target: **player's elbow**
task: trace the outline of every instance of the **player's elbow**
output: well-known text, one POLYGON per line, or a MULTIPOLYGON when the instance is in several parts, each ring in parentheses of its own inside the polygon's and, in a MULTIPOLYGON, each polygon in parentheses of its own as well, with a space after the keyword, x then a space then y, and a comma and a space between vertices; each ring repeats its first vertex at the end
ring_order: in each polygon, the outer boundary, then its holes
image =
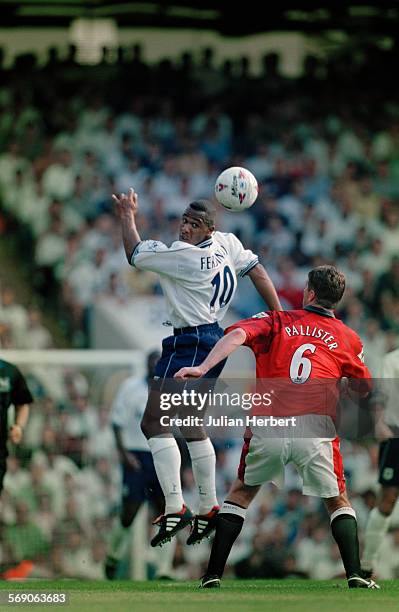
POLYGON ((235 345, 239 346, 243 344, 246 340, 246 332, 241 328, 237 328, 228 333, 228 335, 235 345))
POLYGON ((263 265, 258 262, 248 273, 249 278, 253 281, 261 277, 262 278, 267 275, 266 271, 263 265))

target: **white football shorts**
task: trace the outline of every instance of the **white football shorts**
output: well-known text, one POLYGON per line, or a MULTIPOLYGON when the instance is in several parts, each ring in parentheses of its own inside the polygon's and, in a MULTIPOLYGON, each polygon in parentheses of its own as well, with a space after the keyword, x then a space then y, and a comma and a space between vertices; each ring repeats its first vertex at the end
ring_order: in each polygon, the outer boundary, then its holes
POLYGON ((269 481, 280 487, 284 485, 284 469, 287 464, 294 463, 303 481, 303 494, 327 498, 337 496, 345 490, 345 479, 339 438, 267 438, 254 434, 250 439, 246 439, 243 446, 238 476, 244 483, 250 486, 257 486, 269 481))

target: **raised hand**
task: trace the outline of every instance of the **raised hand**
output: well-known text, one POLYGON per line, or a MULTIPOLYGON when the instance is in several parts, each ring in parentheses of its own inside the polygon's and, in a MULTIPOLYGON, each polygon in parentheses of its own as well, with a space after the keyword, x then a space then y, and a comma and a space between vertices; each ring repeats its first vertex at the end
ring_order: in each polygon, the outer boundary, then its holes
POLYGON ((136 214, 138 210, 138 196, 134 189, 130 188, 127 195, 123 193, 121 194, 113 194, 112 198, 116 204, 116 210, 119 217, 122 217, 127 215, 136 214))

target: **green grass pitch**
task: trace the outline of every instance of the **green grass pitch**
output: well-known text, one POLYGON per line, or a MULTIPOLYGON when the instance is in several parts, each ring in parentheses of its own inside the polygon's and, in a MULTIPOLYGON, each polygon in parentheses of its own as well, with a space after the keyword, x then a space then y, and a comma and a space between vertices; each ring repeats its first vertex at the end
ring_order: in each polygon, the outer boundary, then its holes
MULTIPOLYGON (((18 609, 28 609, 36 611, 63 609, 67 612, 204 612, 262 612, 266 611, 283 612, 336 612, 340 610, 347 612, 382 612, 399 610, 399 581, 381 581, 381 591, 362 590, 349 590, 344 580, 324 581, 290 580, 264 580, 252 581, 224 580, 221 589, 198 590, 198 582, 131 582, 127 581, 109 582, 90 582, 63 580, 51 581, 38 581, 0 583, 0 589, 7 591, 61 591, 69 593, 69 603, 65 605, 17 604, 18 609)), ((11 610, 15 605, 7 605, 3 603, 0 607, 4 610, 11 610)))

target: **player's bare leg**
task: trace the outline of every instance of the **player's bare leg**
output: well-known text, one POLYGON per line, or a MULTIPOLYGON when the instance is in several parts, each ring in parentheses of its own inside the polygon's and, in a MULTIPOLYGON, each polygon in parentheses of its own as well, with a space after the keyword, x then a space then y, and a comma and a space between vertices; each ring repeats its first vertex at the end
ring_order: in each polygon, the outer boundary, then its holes
POLYGON ((332 534, 339 548, 342 560, 344 565, 349 588, 366 588, 375 589, 380 587, 370 578, 365 578, 361 569, 356 514, 351 505, 345 491, 337 496, 329 498, 323 500, 330 517, 330 522, 332 534))
POLYGON ((362 568, 367 576, 371 577, 374 569, 380 546, 389 527, 390 517, 399 496, 399 487, 393 486, 382 486, 379 501, 376 507, 371 511, 367 522, 364 539, 365 545, 362 560, 362 568))
POLYGON ((202 579, 201 588, 216 588, 220 586, 220 578, 222 577, 226 563, 232 547, 238 536, 241 531, 247 509, 259 490, 261 486, 249 486, 238 478, 233 484, 221 508, 216 520, 216 531, 207 570, 205 575, 202 579))
POLYGON ((227 496, 227 499, 233 503, 246 509, 254 499, 260 488, 260 486, 253 486, 247 485, 241 480, 237 478, 233 483, 231 487, 227 496))
POLYGON ((119 563, 124 556, 126 552, 129 540, 130 528, 142 504, 141 502, 137 502, 124 500, 122 505, 122 509, 120 515, 117 519, 111 531, 107 551, 104 569, 106 577, 110 580, 114 580, 116 575, 119 563))

